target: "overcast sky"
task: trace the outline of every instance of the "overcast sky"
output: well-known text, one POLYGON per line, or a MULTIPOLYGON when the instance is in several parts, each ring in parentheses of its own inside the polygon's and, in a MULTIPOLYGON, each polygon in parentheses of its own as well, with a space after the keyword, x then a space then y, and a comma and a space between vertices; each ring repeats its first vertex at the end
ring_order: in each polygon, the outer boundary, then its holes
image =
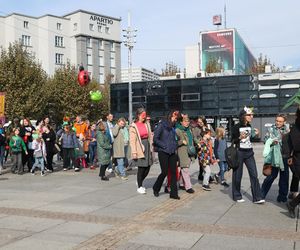
MULTIPOLYGON (((200 0, 108 0, 34 0, 0 0, 0 15, 4 16, 13 12, 35 16, 50 14, 61 16, 79 9, 90 11, 105 15, 122 18, 122 29, 127 28, 127 12, 131 11, 132 26, 138 30, 137 41, 133 54, 133 66, 141 66, 150 69, 156 69, 159 74, 166 63, 172 61, 182 69, 185 67, 185 46, 196 44, 199 39, 199 31, 216 29, 212 24, 212 16, 216 14, 223 14, 224 6, 226 2, 227 16, 227 28, 236 28, 256 58, 261 53, 268 56, 274 64, 280 67, 291 65, 295 69, 300 69, 300 30, 299 26, 300 12, 300 1, 296 0, 275 1, 271 0, 212 0, 208 1, 200 0)), ((122 67, 127 67, 127 49, 122 45, 122 67)))

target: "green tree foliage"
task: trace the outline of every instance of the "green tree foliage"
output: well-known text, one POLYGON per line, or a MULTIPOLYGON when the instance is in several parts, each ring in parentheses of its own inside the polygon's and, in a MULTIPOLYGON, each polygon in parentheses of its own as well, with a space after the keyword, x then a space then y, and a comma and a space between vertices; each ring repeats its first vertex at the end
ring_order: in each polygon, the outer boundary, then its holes
POLYGON ((15 117, 29 117, 33 119, 36 119, 44 113, 45 109, 44 103, 46 102, 46 97, 43 93, 44 87, 47 81, 47 75, 40 65, 35 60, 33 56, 19 43, 9 44, 8 49, 2 49, 0 59, 0 90, 6 93, 5 101, 6 103, 5 110, 5 114, 8 119, 12 119, 15 117))
POLYGON ((92 121, 95 121, 104 116, 104 113, 108 112, 108 105, 106 97, 104 92, 104 98, 99 102, 92 102, 90 98, 90 91, 95 90, 100 90, 99 84, 95 81, 91 81, 87 86, 81 87, 77 82, 77 77, 78 73, 74 66, 70 65, 68 62, 66 65, 62 67, 57 69, 53 77, 49 81, 47 85, 47 94, 49 102, 49 109, 50 115, 54 121, 60 123, 66 115, 71 117, 75 117, 76 115, 80 114, 92 121))
POLYGON ((208 73, 216 73, 221 72, 221 68, 219 63, 218 62, 217 58, 213 57, 210 57, 208 63, 206 65, 205 71, 208 73))
POLYGON ((268 58, 266 54, 264 57, 262 53, 261 52, 259 56, 249 72, 246 73, 255 74, 265 73, 265 67, 268 65, 272 66, 271 67, 271 72, 278 72, 280 71, 279 67, 275 67, 277 66, 273 63, 272 64, 270 58, 268 58))

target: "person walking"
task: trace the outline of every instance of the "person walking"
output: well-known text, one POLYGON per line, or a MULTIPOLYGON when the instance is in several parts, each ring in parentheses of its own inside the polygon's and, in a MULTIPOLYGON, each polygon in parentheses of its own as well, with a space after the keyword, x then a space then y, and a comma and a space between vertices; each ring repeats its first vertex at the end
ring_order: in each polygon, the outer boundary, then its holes
MULTIPOLYGON (((289 148, 290 154, 288 161, 288 165, 289 165, 294 175, 299 179, 300 175, 300 140, 299 142, 300 134, 300 109, 299 106, 296 112, 296 118, 295 123, 291 128, 288 141, 289 148)), ((299 205, 300 203, 300 193, 296 194, 292 197, 291 201, 287 202, 287 207, 291 218, 295 218, 296 216, 295 210, 298 204, 299 205)))
POLYGON ((100 176, 102 181, 108 181, 109 179, 105 174, 107 168, 111 162, 111 153, 112 145, 111 145, 109 136, 107 134, 106 129, 107 129, 102 121, 100 121, 98 125, 99 129, 97 132, 97 147, 98 163, 100 167, 99 178, 100 176))
POLYGON ((190 121, 188 117, 182 117, 180 120, 180 124, 177 125, 176 131, 178 150, 178 158, 180 170, 180 186, 184 187, 187 193, 193 193, 195 192, 193 188, 192 187, 189 169, 192 161, 195 158, 196 154, 196 149, 194 152, 190 152, 187 147, 191 147, 194 149, 193 135, 189 127, 190 123, 190 121))
POLYGON ((158 197, 162 185, 164 180, 168 173, 168 167, 171 171, 171 185, 170 198, 175 199, 181 199, 178 195, 177 180, 176 175, 177 161, 178 159, 176 151, 177 149, 177 143, 176 139, 175 126, 178 119, 181 115, 180 115, 179 111, 172 111, 168 114, 167 119, 160 121, 157 127, 154 132, 154 143, 157 148, 159 161, 161 170, 161 172, 156 181, 153 187, 153 193, 155 197, 158 197))
POLYGON ((253 148, 251 140, 259 135, 259 130, 251 128, 251 122, 253 119, 253 113, 250 108, 244 107, 239 114, 239 122, 232 129, 232 140, 238 149, 238 160, 239 164, 238 168, 233 170, 232 179, 232 192, 233 200, 240 203, 246 201, 242 198, 241 189, 241 182, 243 174, 243 164, 245 163, 246 167, 247 167, 250 179, 251 189, 253 202, 256 204, 262 204, 266 202, 262 197, 260 186, 258 178, 256 162, 255 161, 253 148))
POLYGON ((289 183, 289 168, 287 163, 289 155, 289 150, 285 150, 286 147, 288 147, 287 138, 287 134, 289 133, 289 129, 286 123, 286 116, 282 114, 278 114, 275 119, 275 124, 269 128, 264 140, 265 142, 265 148, 267 148, 269 153, 265 156, 265 163, 272 165, 271 175, 267 176, 264 180, 262 186, 262 198, 265 198, 271 188, 272 184, 279 174, 279 192, 277 198, 277 202, 287 202, 288 191, 289 183))
POLYGON ((113 158, 116 159, 117 163, 117 167, 115 170, 115 175, 120 177, 123 181, 128 179, 126 175, 124 164, 125 164, 125 159, 126 155, 125 144, 128 144, 128 142, 125 143, 125 138, 124 134, 125 134, 124 130, 125 128, 126 122, 124 118, 120 118, 117 123, 114 127, 112 131, 113 137, 114 137, 113 152, 113 158))
POLYGON ((131 156, 134 161, 136 161, 136 166, 138 166, 137 179, 137 192, 140 194, 146 194, 146 188, 144 187, 143 182, 147 176, 150 170, 150 168, 153 163, 153 157, 152 159, 153 151, 153 137, 150 125, 146 118, 147 117, 145 108, 137 108, 135 120, 131 125, 129 129, 130 146, 131 150, 131 156))

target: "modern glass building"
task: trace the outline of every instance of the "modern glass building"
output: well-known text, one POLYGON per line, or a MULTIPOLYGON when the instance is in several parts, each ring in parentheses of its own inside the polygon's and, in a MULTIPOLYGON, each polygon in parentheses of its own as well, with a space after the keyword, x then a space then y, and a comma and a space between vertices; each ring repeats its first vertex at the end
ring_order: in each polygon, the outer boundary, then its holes
MULTIPOLYGON (((255 75, 243 75, 216 77, 179 79, 160 81, 139 82, 132 84, 133 94, 133 110, 140 106, 144 106, 154 120, 158 120, 163 117, 172 109, 177 109, 185 113, 189 114, 190 117, 195 118, 200 115, 206 116, 209 122, 215 127, 221 124, 229 129, 237 120, 239 112, 244 106, 253 106, 255 115, 254 123, 255 127, 263 130, 266 123, 274 122, 274 116, 279 113, 295 113, 295 107, 291 107, 283 111, 283 107, 289 98, 296 93, 300 85, 300 72, 292 72, 290 73, 282 73, 255 75)), ((111 110, 114 115, 118 117, 123 116, 128 117, 128 84, 125 83, 111 85, 111 110)))

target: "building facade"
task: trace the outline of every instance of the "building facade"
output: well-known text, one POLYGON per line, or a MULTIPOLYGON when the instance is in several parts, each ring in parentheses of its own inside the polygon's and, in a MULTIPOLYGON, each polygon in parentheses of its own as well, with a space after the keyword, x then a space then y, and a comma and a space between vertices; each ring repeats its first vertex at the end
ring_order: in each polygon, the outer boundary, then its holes
POLYGON ((21 42, 24 47, 40 62, 43 68, 49 75, 53 75, 56 68, 61 66, 68 62, 77 67, 81 65, 89 72, 92 78, 104 84, 106 76, 113 75, 112 82, 121 82, 121 42, 120 38, 121 30, 120 25, 121 19, 107 16, 83 10, 78 10, 63 16, 47 15, 37 17, 29 16, 22 14, 13 13, 6 16, 0 16, 0 46, 4 48, 8 47, 10 43, 21 42))
MULTIPOLYGON (((160 75, 157 73, 153 71, 146 69, 142 67, 135 67, 133 68, 132 69, 132 82, 149 81, 154 81, 159 79, 160 75)), ((121 72, 121 76, 122 82, 129 82, 129 70, 127 69, 122 69, 121 72)))
MULTIPOLYGON (((169 110, 176 109, 188 114, 191 118, 195 118, 200 115, 206 116, 209 122, 215 127, 221 125, 227 127, 229 132, 231 128, 238 119, 238 115, 241 109, 245 106, 253 106, 255 115, 254 124, 264 134, 265 124, 274 122, 275 115, 279 113, 294 113, 297 108, 292 106, 285 110, 283 108, 289 98, 293 96, 298 90, 300 86, 300 72, 289 72, 285 73, 281 73, 254 75, 237 75, 217 77, 208 77, 168 80, 164 81, 138 82, 133 85, 133 94, 132 98, 133 106, 133 110, 141 106, 145 107, 153 119, 157 121, 168 114, 169 110)), ((118 117, 128 117, 128 84, 120 83, 111 85, 111 111, 118 117)))
POLYGON ((206 68, 209 62, 213 59, 218 64, 219 72, 209 74, 213 76, 232 75, 245 74, 250 73, 256 60, 239 34, 236 29, 224 29, 222 30, 208 31, 200 32, 199 44, 198 45, 186 47, 185 52, 187 77, 204 77, 208 75, 206 72, 206 68))

